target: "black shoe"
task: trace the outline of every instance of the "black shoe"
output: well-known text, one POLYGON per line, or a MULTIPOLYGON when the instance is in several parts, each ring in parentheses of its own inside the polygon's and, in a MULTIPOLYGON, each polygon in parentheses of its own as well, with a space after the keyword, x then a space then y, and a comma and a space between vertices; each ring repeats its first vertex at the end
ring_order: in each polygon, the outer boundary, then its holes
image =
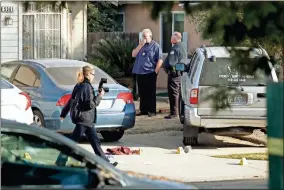
POLYGON ((115 162, 111 164, 114 166, 115 168, 118 164, 118 162, 115 162))
POLYGON ((146 114, 148 113, 141 112, 137 113, 136 116, 148 115, 146 114))
POLYGON ((148 116, 151 117, 156 116, 156 113, 154 113, 148 112, 148 116))
POLYGON ((177 115, 168 115, 163 118, 165 119, 173 119, 177 117, 177 115))

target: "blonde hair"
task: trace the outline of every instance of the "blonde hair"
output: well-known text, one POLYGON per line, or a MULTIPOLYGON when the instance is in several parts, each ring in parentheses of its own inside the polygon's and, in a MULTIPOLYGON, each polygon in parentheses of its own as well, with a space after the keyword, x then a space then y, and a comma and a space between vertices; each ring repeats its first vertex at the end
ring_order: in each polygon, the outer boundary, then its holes
POLYGON ((77 82, 80 83, 84 81, 84 77, 85 79, 94 69, 92 67, 88 66, 85 66, 81 68, 77 73, 77 82))

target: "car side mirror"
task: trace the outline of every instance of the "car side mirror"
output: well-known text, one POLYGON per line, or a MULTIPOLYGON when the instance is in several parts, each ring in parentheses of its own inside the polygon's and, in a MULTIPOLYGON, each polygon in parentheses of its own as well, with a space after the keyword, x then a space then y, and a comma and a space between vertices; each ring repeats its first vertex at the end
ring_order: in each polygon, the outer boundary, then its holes
POLYGON ((181 72, 185 71, 185 64, 183 63, 177 63, 175 66, 175 70, 177 71, 181 71, 181 72))

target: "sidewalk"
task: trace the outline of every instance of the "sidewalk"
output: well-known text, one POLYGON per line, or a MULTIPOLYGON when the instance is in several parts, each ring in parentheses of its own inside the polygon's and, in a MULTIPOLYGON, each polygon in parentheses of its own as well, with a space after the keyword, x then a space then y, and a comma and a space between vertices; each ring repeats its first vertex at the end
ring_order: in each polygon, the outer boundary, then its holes
POLYGON ((208 156, 193 154, 195 153, 189 153, 184 155, 170 154, 163 156, 151 155, 151 154, 127 156, 114 156, 119 164, 116 168, 126 171, 133 171, 144 174, 158 176, 162 176, 174 180, 179 180, 185 182, 212 181, 227 180, 247 179, 260 178, 267 178, 268 174, 268 161, 248 161, 248 165, 244 166, 238 165, 239 160, 227 159, 213 158, 208 156))

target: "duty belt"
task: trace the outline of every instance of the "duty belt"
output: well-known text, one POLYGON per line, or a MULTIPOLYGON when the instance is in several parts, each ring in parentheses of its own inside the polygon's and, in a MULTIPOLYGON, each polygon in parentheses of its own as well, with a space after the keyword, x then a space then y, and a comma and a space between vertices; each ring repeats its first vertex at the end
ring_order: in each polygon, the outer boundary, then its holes
POLYGON ((177 71, 170 70, 166 73, 172 76, 177 76, 181 73, 178 71, 177 71))

